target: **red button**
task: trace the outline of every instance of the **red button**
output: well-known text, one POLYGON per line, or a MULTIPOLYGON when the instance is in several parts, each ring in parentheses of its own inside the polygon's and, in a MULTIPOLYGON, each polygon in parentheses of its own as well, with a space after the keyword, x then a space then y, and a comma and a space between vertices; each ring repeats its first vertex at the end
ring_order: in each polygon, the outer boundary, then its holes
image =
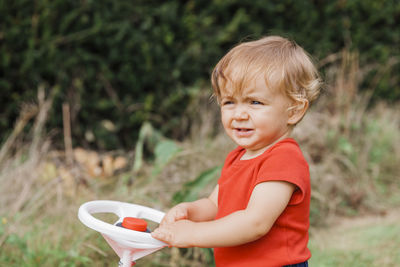
POLYGON ((145 220, 137 218, 131 217, 126 217, 123 219, 122 226, 122 227, 133 230, 145 232, 147 228, 147 223, 145 220))

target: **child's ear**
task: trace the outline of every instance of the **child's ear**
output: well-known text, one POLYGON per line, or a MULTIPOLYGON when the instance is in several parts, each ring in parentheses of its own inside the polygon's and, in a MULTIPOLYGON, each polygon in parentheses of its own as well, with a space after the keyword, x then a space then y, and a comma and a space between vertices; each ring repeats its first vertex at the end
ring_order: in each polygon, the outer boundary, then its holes
POLYGON ((289 108, 289 112, 288 123, 290 125, 296 125, 303 117, 308 108, 309 104, 308 100, 304 99, 300 100, 298 100, 294 105, 289 108))

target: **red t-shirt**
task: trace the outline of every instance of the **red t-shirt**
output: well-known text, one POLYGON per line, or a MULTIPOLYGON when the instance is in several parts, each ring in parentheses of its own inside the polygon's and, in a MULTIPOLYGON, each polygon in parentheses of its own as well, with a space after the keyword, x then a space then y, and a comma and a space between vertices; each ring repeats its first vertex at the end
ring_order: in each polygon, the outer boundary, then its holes
POLYGON ((310 194, 310 182, 308 165, 295 139, 287 138, 275 144, 261 155, 255 158, 247 160, 239 160, 246 151, 240 146, 228 154, 219 180, 218 205, 217 219, 239 210, 245 209, 255 186, 260 183, 270 181, 287 181, 297 186, 286 208, 277 219, 268 233, 256 241, 233 247, 214 248, 216 266, 247 266, 255 267, 259 266, 266 267, 280 266, 304 262, 310 258, 311 254, 307 246, 308 241, 310 194))

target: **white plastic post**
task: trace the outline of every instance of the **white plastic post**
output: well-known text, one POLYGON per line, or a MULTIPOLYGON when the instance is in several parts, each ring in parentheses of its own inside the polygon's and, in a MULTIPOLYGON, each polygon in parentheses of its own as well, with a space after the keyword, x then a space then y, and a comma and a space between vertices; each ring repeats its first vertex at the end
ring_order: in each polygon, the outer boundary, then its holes
POLYGON ((123 254, 123 256, 120 261, 122 263, 121 267, 131 267, 132 264, 130 252, 129 250, 125 250, 123 254))

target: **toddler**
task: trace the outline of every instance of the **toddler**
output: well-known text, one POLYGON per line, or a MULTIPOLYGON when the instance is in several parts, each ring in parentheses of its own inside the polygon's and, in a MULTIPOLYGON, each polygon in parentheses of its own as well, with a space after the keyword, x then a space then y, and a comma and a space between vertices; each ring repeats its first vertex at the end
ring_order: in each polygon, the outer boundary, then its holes
POLYGON ((310 105, 318 97, 320 86, 320 79, 316 69, 307 53, 294 42, 278 36, 269 36, 259 40, 242 43, 230 50, 218 63, 212 73, 212 86, 220 107, 222 124, 227 134, 238 146, 227 156, 217 185, 209 197, 192 202, 179 204, 168 211, 157 229, 152 233, 153 237, 176 247, 213 247, 216 266, 308 266, 307 260, 312 256, 307 246, 308 240, 310 197, 310 186, 309 167, 296 141, 289 136, 296 124, 302 119, 310 105))

